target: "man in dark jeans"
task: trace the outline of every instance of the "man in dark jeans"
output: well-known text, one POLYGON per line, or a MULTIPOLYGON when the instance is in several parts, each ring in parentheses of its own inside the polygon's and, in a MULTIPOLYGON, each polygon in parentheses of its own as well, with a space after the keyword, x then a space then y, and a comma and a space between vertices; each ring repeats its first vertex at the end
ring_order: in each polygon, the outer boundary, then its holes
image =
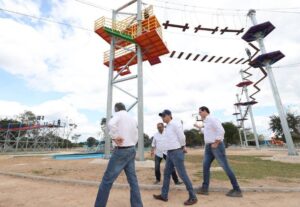
POLYGON ((127 113, 124 103, 115 103, 115 115, 109 121, 108 125, 109 133, 112 138, 114 146, 114 150, 110 159, 108 163, 107 168, 103 176, 97 195, 94 207, 106 207, 112 185, 122 171, 124 170, 128 182, 130 186, 130 201, 131 207, 143 207, 142 201, 135 169, 135 159, 136 153, 135 146, 138 140, 137 129, 137 124, 135 120, 127 113))
POLYGON ((197 198, 194 192, 192 184, 185 169, 184 160, 186 149, 185 147, 186 143, 186 139, 183 130, 182 124, 173 120, 172 115, 170 110, 165 110, 158 115, 162 118, 163 122, 167 124, 165 130, 165 137, 162 150, 167 150, 167 156, 165 168, 164 172, 164 176, 163 185, 161 190, 161 194, 157 195, 153 195, 154 199, 160 200, 166 202, 168 201, 168 197, 170 181, 171 175, 175 167, 178 174, 184 183, 188 192, 189 197, 184 203, 184 205, 192 205, 197 203, 197 198))
MULTIPOLYGON (((154 156, 155 153, 155 172, 156 182, 155 180, 154 184, 159 184, 161 180, 160 164, 163 158, 165 161, 167 157, 166 154, 167 152, 162 150, 164 139, 165 139, 164 134, 164 127, 163 123, 158 123, 157 126, 158 131, 153 137, 152 143, 151 156, 154 156)), ((175 168, 174 169, 172 173, 172 177, 175 184, 175 185, 179 185, 183 183, 181 182, 180 182, 176 173, 175 168)))
POLYGON ((204 127, 200 127, 199 125, 195 124, 194 126, 200 129, 204 135, 205 145, 205 149, 203 163, 203 180, 202 187, 199 188, 197 192, 199 194, 208 195, 209 184, 210 176, 210 168, 213 161, 215 158, 219 164, 224 170, 231 182, 233 189, 229 191, 226 195, 230 197, 242 197, 242 193, 234 173, 233 172, 228 163, 227 158, 225 153, 225 149, 223 141, 225 132, 223 127, 220 121, 214 117, 210 116, 210 112, 208 108, 204 106, 199 108, 199 113, 204 123, 204 127))

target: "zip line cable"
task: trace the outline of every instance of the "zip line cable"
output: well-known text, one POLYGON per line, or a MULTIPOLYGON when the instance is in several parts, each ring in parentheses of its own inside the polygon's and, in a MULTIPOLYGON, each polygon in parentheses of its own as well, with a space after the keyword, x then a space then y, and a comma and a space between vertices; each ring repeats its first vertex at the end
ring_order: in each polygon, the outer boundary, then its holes
POLYGON ((89 6, 94 7, 98 9, 99 9, 111 12, 113 10, 111 9, 102 7, 96 4, 91 3, 91 2, 80 0, 73 0, 79 3, 84 4, 89 6))
MULTIPOLYGON (((231 12, 234 11, 246 12, 249 10, 242 9, 238 9, 220 8, 206 7, 194 5, 192 5, 177 3, 168 1, 158 0, 153 0, 151 1, 162 2, 166 2, 171 5, 176 5, 181 7, 186 6, 184 7, 198 8, 204 10, 210 10, 215 11, 213 10, 231 11, 231 12)), ((289 13, 293 13, 300 14, 300 11, 285 11, 286 10, 295 10, 299 9, 300 10, 300 7, 296 7, 292 8, 290 7, 288 8, 270 8, 260 9, 256 9, 257 11, 266 12, 274 12, 289 13)), ((162 7, 159 5, 151 4, 154 6, 162 7)), ((169 8, 166 9, 175 9, 169 7, 169 8)), ((152 0, 148 0, 150 1, 152 0)), ((174 8, 176 9, 178 8, 174 8)))
POLYGON ((66 26, 82 30, 90 32, 94 32, 93 30, 79 26, 66 23, 53 20, 53 19, 42 17, 38 17, 33 15, 27 14, 20 12, 10 10, 6 9, 0 8, 0 11, 9 13, 16 14, 22 16, 24 16, 35 19, 46 22, 58 24, 65 26, 66 26))

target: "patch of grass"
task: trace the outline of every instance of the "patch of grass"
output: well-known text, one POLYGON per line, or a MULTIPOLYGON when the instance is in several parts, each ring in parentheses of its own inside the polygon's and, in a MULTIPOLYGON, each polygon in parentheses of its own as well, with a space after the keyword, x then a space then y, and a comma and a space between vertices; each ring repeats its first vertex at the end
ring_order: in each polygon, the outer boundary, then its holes
MULTIPOLYGON (((284 163, 276 161, 267 160, 263 160, 257 156, 241 156, 233 155, 227 157, 230 165, 238 178, 241 179, 264 179, 268 177, 281 178, 289 178, 287 179, 293 178, 300 179, 300 164, 284 163)), ((203 156, 197 155, 186 155, 186 162, 191 162, 196 164, 199 163, 202 165, 203 156)), ((228 180, 227 176, 224 171, 217 172, 211 172, 211 177, 216 179, 223 180, 228 180)), ((202 177, 202 172, 196 172, 196 176, 202 177)), ((215 160, 212 165, 214 167, 219 166, 215 160)))
POLYGON ((34 174, 41 175, 45 172, 42 170, 32 170, 31 172, 34 174))

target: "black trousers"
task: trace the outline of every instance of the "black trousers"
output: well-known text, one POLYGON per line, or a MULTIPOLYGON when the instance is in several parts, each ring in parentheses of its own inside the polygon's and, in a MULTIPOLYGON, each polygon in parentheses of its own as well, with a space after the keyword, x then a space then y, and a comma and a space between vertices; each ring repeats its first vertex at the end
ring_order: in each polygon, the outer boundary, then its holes
MULTIPOLYGON (((162 160, 162 159, 166 160, 166 156, 167 155, 163 154, 163 158, 159 157, 160 156, 155 155, 155 176, 157 181, 160 181, 161 179, 160 164, 162 160)), ((174 182, 174 183, 178 183, 179 180, 175 170, 175 167, 172 172, 172 178, 174 182)))

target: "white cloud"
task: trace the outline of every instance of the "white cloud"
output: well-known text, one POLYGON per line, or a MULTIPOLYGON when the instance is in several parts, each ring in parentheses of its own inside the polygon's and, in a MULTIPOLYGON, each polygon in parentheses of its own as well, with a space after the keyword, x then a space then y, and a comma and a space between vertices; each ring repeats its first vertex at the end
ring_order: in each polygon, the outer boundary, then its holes
MULTIPOLYGON (((21 77, 26 80, 28 86, 37 90, 52 92, 59 92, 65 94, 60 100, 50 100, 32 107, 37 113, 46 112, 49 117, 70 117, 80 124, 78 131, 83 134, 96 133, 98 126, 79 110, 84 109, 97 111, 101 114, 105 114, 108 70, 103 64, 103 52, 109 49, 109 45, 95 33, 77 29, 71 29, 58 24, 41 22, 35 28, 21 20, 19 16, 13 15, 15 19, 0 18, 1 31, 0 36, 0 67, 10 73, 21 77)), ((162 63, 151 67, 148 63, 144 63, 144 106, 145 116, 144 127, 146 133, 153 134, 156 130, 156 124, 160 119, 156 114, 166 108, 171 109, 178 119, 182 119, 186 128, 191 128, 194 121, 192 115, 200 105, 207 105, 214 111, 223 110, 227 118, 233 111, 233 105, 236 101, 235 94, 242 92, 235 85, 241 80, 238 71, 244 67, 237 65, 213 64, 173 59, 162 57, 162 63)), ((212 10, 200 13, 167 10, 160 8, 154 8, 161 23, 168 20, 180 23, 190 23, 191 28, 201 23, 207 27, 223 27, 227 26, 237 28, 251 25, 250 20, 246 20, 246 10, 253 8, 283 7, 282 2, 278 1, 253 1, 243 2, 234 0, 220 1, 213 0, 208 2, 190 1, 173 1, 165 4, 171 7, 173 2, 181 4, 193 4, 199 7, 227 8, 242 9, 245 13, 232 11, 229 17, 228 12, 220 10, 212 10)), ((183 33, 177 29, 171 28, 163 31, 163 36, 170 50, 180 51, 220 56, 239 57, 246 57, 244 49, 247 45, 235 34, 214 35, 204 32, 200 34, 194 34, 192 29, 183 33)), ((257 10, 257 22, 270 21, 277 27, 266 39, 267 51, 280 50, 287 56, 276 65, 295 63, 299 60, 297 51, 299 47, 299 31, 295 19, 296 14, 281 14, 261 11, 257 10)), ((68 23, 93 30, 94 20, 104 15, 110 17, 112 13, 74 1, 53 1, 53 7, 49 16, 55 20, 68 23)), ((300 87, 298 79, 299 68, 274 68, 274 73, 282 100, 285 106, 290 105, 299 106, 300 100, 300 92, 296 89, 300 87)), ((39 5, 30 0, 23 4, 22 1, 0 1, 1 7, 39 16, 42 15, 38 9, 39 5)), ((254 106, 256 110, 265 107, 275 106, 268 79, 260 83, 262 91, 254 97, 260 102, 254 106)), ((19 103, 2 100, 1 104, 6 107, 11 103, 14 107, 7 111, 1 111, 1 116, 18 114, 26 107, 19 103)), ((118 91, 114 90, 114 102, 123 101, 128 107, 135 100, 118 91)), ((97 1, 89 1, 106 8, 116 8, 128 2, 122 1, 105 3, 97 1)), ((136 80, 119 84, 136 95, 136 80)), ((264 131, 268 126, 265 117, 257 117, 258 128, 264 131)), ((256 81, 261 77, 261 73, 256 69, 250 69, 254 75, 251 80, 256 81)), ((291 1, 286 7, 299 7, 299 2, 291 1)), ((249 87, 249 94, 254 92, 253 88, 249 87)), ((158 1, 149 1, 155 4, 162 4, 158 1)), ((136 71, 135 67, 131 67, 132 71, 136 71)), ((136 108, 132 111, 136 116, 136 108)))

